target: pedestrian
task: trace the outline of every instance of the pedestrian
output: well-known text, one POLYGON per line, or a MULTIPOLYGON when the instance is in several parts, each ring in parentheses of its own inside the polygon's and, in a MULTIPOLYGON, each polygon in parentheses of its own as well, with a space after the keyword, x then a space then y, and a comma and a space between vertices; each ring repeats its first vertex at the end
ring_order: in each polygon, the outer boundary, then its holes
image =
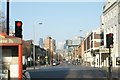
POLYGON ((31 66, 30 63, 30 58, 28 56, 28 66, 30 67, 31 66))

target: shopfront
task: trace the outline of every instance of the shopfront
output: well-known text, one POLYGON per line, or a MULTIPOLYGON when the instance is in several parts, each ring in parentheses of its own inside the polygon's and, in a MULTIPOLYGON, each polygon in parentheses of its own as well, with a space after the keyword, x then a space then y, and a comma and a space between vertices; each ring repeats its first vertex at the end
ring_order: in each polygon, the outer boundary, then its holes
POLYGON ((22 80, 22 42, 21 38, 0 38, 0 68, 1 72, 0 72, 2 75, 6 74, 7 76, 5 77, 9 79, 7 80, 17 79, 22 80))

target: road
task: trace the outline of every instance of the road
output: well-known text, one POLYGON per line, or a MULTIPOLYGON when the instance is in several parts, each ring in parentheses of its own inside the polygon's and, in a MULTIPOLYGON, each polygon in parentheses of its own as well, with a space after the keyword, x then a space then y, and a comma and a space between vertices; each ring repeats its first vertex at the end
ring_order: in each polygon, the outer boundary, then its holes
MULTIPOLYGON (((72 79, 79 80, 84 80, 88 79, 89 80, 94 80, 92 79, 97 80, 110 80, 108 79, 107 78, 107 72, 105 70, 97 68, 88 67, 81 65, 83 66, 77 65, 75 65, 63 63, 62 64, 55 66, 44 67, 39 69, 33 70, 29 70, 30 74, 32 78, 32 80, 36 79, 41 80, 55 80, 53 79, 58 80, 58 79, 61 80, 65 80, 69 79, 68 80, 72 79)), ((116 80, 115 78, 114 80, 116 80)))

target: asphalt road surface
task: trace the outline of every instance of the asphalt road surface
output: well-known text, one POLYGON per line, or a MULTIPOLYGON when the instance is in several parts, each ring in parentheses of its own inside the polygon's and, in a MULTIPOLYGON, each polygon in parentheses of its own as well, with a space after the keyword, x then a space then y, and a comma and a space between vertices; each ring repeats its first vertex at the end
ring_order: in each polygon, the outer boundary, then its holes
MULTIPOLYGON (((30 74, 32 78, 32 80, 37 80, 35 79, 42 80, 68 80, 72 79, 79 80, 111 80, 107 78, 107 72, 105 70, 97 68, 88 67, 81 65, 83 66, 79 65, 75 65, 64 63, 61 64, 56 66, 43 67, 35 70, 29 70, 30 74)), ((118 79, 111 79, 114 80, 120 80, 118 79)))

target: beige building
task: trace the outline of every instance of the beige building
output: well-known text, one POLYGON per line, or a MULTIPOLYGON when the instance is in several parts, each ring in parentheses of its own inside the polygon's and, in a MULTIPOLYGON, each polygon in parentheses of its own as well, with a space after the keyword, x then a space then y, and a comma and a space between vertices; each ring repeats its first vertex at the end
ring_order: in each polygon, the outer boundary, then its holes
POLYGON ((44 41, 44 49, 48 50, 50 57, 50 59, 53 59, 53 54, 56 50, 56 41, 53 39, 51 39, 53 38, 48 36, 44 41))
POLYGON ((83 60, 84 58, 84 40, 81 40, 81 44, 77 47, 73 49, 73 56, 74 58, 83 60))
POLYGON ((44 49, 49 50, 50 50, 51 44, 52 37, 51 39, 51 37, 47 37, 44 41, 44 49))
POLYGON ((84 59, 84 40, 82 40, 80 46, 79 45, 80 56, 83 61, 84 59))

